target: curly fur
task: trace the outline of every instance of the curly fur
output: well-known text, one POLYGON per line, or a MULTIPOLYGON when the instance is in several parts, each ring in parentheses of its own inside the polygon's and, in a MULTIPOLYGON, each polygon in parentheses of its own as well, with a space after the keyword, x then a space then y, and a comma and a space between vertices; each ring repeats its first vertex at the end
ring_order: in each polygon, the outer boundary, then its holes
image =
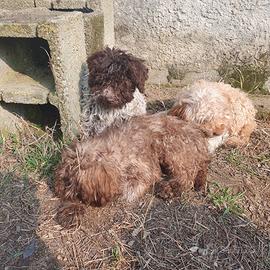
POLYGON ((167 114, 177 116, 181 119, 197 123, 212 132, 213 135, 217 135, 222 134, 225 129, 228 133, 228 137, 226 141, 226 145, 239 146, 247 144, 251 134, 256 127, 255 117, 256 111, 252 103, 245 93, 238 89, 234 88, 227 84, 212 82, 201 80, 188 87, 178 95, 176 103, 167 114))
POLYGON ((146 116, 135 117, 125 123, 118 128, 110 128, 99 136, 81 142, 77 142, 62 152, 62 160, 56 171, 56 194, 65 202, 97 206, 103 206, 118 196, 127 201, 134 201, 144 194, 146 190, 155 185, 156 192, 163 198, 178 196, 184 191, 193 187, 199 189, 205 185, 208 164, 210 159, 210 154, 208 150, 208 139, 207 134, 194 124, 166 115, 150 115, 146 116), (163 173, 168 176, 170 180, 162 180, 163 173))
POLYGON ((88 68, 83 70, 81 83, 82 95, 81 105, 82 105, 82 126, 84 135, 93 135, 101 133, 107 127, 113 125, 117 125, 135 115, 141 115, 146 113, 146 104, 144 96, 144 90, 145 83, 148 78, 148 70, 142 60, 124 52, 123 50, 107 48, 94 54, 87 59, 88 68))
POLYGON ((144 96, 136 89, 134 93, 134 97, 132 101, 124 105, 121 109, 115 108, 108 109, 101 106, 92 99, 89 99, 89 101, 82 111, 82 115, 83 133, 88 136, 93 136, 102 132, 109 126, 119 126, 125 121, 136 115, 141 115, 146 114, 146 102, 144 96))

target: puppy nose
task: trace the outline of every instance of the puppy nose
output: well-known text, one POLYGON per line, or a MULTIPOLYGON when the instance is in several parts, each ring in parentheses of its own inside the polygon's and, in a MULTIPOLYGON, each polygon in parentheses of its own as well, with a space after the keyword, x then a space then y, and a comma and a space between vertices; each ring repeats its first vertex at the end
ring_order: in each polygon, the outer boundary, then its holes
POLYGON ((106 97, 111 97, 113 94, 113 88, 109 86, 110 87, 105 88, 103 91, 103 95, 106 97))

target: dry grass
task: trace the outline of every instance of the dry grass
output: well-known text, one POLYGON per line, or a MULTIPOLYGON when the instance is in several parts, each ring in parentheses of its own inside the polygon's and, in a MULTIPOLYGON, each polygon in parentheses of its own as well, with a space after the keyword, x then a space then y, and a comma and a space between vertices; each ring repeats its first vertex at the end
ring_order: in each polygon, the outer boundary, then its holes
MULTIPOLYGON (((192 192, 188 193, 180 200, 164 202, 149 194, 133 205, 126 205, 121 202, 115 202, 106 208, 89 208, 79 227, 71 229, 65 229, 55 221, 59 202, 54 196, 52 188, 53 179, 52 171, 59 158, 59 153, 64 143, 54 141, 50 133, 38 133, 30 129, 21 137, 11 136, 7 138, 0 137, 0 202, 1 206, 0 217, 0 264, 5 270, 12 269, 122 269, 251 269, 270 269, 270 240, 269 236, 270 210, 270 185, 269 181, 270 171, 269 153, 270 145, 270 126, 268 121, 261 121, 248 146, 240 150, 228 149, 221 149, 212 162, 208 179, 212 188, 212 183, 218 183, 220 188, 217 198, 222 202, 218 205, 212 204, 213 198, 192 192), (228 205, 232 208, 240 206, 243 212, 240 216, 225 210, 228 205), (243 193, 242 197, 234 200, 238 193, 243 193)), ((157 107, 161 109, 171 105, 166 104, 159 102, 157 107)))

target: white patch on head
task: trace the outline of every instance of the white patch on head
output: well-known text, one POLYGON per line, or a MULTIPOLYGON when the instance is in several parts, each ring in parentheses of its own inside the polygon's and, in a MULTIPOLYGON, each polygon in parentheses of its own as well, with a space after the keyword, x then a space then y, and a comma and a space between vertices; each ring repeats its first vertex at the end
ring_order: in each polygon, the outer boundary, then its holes
POLYGON ((225 143, 229 136, 228 132, 226 130, 223 134, 216 136, 213 137, 208 139, 208 150, 210 154, 213 154, 217 148, 225 143))

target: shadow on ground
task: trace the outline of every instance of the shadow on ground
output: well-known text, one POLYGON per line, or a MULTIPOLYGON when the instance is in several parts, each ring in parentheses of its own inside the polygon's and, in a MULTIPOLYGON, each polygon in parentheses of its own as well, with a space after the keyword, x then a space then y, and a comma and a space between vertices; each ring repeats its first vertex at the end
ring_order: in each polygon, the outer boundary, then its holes
POLYGON ((27 176, 20 178, 16 176, 15 172, 5 171, 6 170, 0 172, 0 203, 1 207, 0 216, 0 261, 1 269, 9 270, 14 269, 59 269, 56 258, 49 252, 44 243, 36 233, 39 220, 39 203, 36 197, 36 187, 32 184, 27 176))
MULTIPOLYGON (((240 205, 244 211, 242 216, 228 214, 224 216, 223 211, 218 211, 208 198, 193 192, 187 193, 181 200, 176 199, 171 202, 164 202, 148 194, 132 206, 118 201, 104 208, 88 208, 80 226, 69 230, 63 228, 54 220, 60 202, 52 194, 53 181, 53 170, 59 159, 60 146, 47 137, 33 135, 17 140, 13 139, 2 144, 0 148, 0 264, 5 270, 16 269, 52 269, 71 270, 102 269, 107 270, 152 269, 156 270, 183 269, 261 270, 270 269, 269 200, 270 189, 269 184, 269 122, 262 121, 253 135, 249 146, 241 150, 221 149, 212 162, 208 179, 230 187, 237 192, 244 192, 244 196, 240 205)), ((171 106, 171 101, 158 102, 148 106, 149 111, 165 110, 171 106)))
POLYGON ((174 202, 169 205, 160 201, 149 211, 144 224, 136 238, 133 237, 131 251, 135 259, 134 265, 134 269, 231 269, 269 269, 270 265, 269 246, 269 236, 259 231, 249 220, 233 215, 226 215, 224 216, 209 205, 196 205, 188 204, 184 205, 178 202, 174 202))

